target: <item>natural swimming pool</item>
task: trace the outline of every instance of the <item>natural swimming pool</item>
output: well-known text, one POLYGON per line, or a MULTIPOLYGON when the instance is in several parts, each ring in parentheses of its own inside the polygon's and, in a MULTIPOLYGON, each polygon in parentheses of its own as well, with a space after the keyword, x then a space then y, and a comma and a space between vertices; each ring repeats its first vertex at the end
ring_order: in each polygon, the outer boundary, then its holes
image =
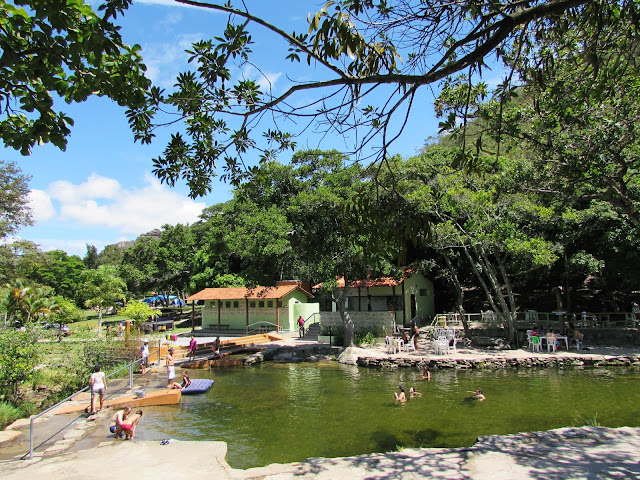
POLYGON ((579 368, 554 369, 444 370, 433 371, 431 382, 423 381, 421 373, 416 369, 376 370, 328 362, 290 364, 267 363, 252 367, 192 371, 193 378, 214 378, 216 383, 206 394, 183 396, 180 405, 148 408, 137 432, 137 440, 158 440, 166 438, 185 440, 220 440, 228 443, 228 461, 234 468, 246 468, 274 463, 301 461, 309 457, 335 457, 394 450, 401 447, 457 447, 471 445, 478 436, 533 431, 583 424, 585 418, 597 417, 598 424, 611 427, 640 425, 640 368, 579 368), (416 387, 424 395, 407 401, 406 405, 397 405, 392 398, 399 384, 416 387), (485 402, 470 401, 467 391, 482 388, 487 398, 485 402))

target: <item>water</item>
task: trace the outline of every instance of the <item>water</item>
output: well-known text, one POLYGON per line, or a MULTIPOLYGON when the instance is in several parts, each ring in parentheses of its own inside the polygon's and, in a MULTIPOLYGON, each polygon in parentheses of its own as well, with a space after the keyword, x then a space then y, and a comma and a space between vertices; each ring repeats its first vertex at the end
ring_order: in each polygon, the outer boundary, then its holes
POLYGON ((330 362, 307 364, 267 364, 251 367, 193 371, 193 378, 214 378, 216 383, 206 394, 183 396, 180 405, 147 408, 136 434, 137 439, 159 441, 164 438, 184 440, 220 440, 228 443, 228 461, 234 468, 247 468, 275 463, 302 461, 310 457, 334 457, 395 450, 400 447, 458 447, 471 445, 478 436, 542 430, 583 424, 582 419, 595 417, 602 426, 639 426, 640 416, 640 370, 623 368, 573 369, 547 369, 467 371, 443 370, 432 372, 432 380, 427 383, 416 369, 383 370, 359 368, 330 362), (405 405, 397 405, 392 396, 399 384, 416 387, 423 395, 407 401, 405 405), (472 391, 481 387, 488 400, 479 403, 470 399, 472 391))

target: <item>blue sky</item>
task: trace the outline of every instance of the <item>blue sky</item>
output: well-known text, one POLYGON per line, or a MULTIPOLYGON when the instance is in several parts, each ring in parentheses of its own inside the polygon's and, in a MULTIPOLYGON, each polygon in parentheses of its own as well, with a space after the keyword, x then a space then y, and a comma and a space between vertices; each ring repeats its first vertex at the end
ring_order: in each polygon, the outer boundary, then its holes
MULTIPOLYGON (((188 198, 184 184, 171 188, 161 184, 152 174, 152 159, 163 151, 168 137, 174 130, 164 129, 151 145, 135 144, 127 123, 125 110, 107 99, 94 97, 81 104, 56 106, 75 120, 65 153, 50 145, 36 147, 30 157, 23 157, 15 150, 4 148, 4 160, 15 160, 23 171, 31 176, 31 203, 36 224, 19 231, 19 237, 36 242, 43 250, 62 249, 68 253, 83 256, 86 252, 86 244, 94 244, 100 251, 105 245, 136 238, 140 234, 167 224, 194 223, 204 207, 228 200, 231 196, 231 187, 217 181, 211 194, 195 200, 188 198)), ((122 35, 128 44, 140 43, 150 79, 158 86, 170 89, 178 73, 187 69, 187 55, 184 51, 194 41, 219 35, 226 24, 226 15, 204 9, 182 6, 170 0, 135 0, 133 5, 118 22, 122 27, 122 35)), ((283 93, 293 77, 304 80, 319 75, 313 66, 296 67, 284 59, 288 51, 283 43, 274 41, 273 36, 256 33, 254 49, 261 61, 262 72, 269 80, 275 93, 283 93)), ((282 0, 246 0, 250 12, 267 19, 289 31, 307 32, 307 13, 318 11, 323 3, 282 0)), ((413 111, 404 134, 393 146, 393 151, 406 157, 415 154, 424 144, 425 138, 436 135, 438 122, 433 113, 433 94, 426 88, 413 111)), ((299 143, 299 147, 347 149, 347 145, 334 135, 329 137, 315 135, 309 131, 299 143)), ((242 73, 260 81, 258 72, 246 67, 242 73)), ((282 156, 281 161, 286 162, 289 156, 282 156)), ((251 32, 260 32, 255 26, 251 32)))

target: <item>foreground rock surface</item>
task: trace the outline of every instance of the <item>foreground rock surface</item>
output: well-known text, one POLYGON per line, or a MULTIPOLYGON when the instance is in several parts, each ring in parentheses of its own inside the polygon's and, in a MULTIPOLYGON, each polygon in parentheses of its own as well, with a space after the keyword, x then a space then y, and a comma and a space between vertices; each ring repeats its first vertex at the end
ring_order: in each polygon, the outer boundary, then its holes
POLYGON ((286 480, 325 479, 329 480, 446 478, 467 480, 486 479, 496 480, 509 479, 631 479, 640 478, 640 428, 616 428, 584 427, 502 436, 481 437, 473 447, 454 449, 408 449, 398 452, 338 458, 313 458, 303 462, 288 464, 277 464, 245 470, 231 469, 225 460, 226 444, 222 442, 189 442, 171 441, 167 446, 156 442, 107 442, 96 448, 49 458, 30 460, 15 460, 0 462, 0 470, 6 480, 32 478, 63 479, 70 480, 127 478, 146 479, 168 478, 175 479, 205 478, 247 480, 286 480))

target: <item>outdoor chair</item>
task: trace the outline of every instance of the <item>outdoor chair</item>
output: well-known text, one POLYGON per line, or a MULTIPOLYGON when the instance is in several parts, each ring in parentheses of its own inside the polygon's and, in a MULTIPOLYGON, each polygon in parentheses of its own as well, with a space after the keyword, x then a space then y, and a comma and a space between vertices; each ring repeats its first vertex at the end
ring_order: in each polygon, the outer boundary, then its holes
POLYGON ((573 339, 576 345, 576 350, 581 350, 582 344, 584 340, 584 336, 582 333, 582 338, 575 338, 573 339))
POLYGON ((527 330, 526 332, 528 343, 528 348, 532 349, 532 343, 531 336, 532 330, 527 330))
POLYGON ((540 337, 534 336, 532 336, 531 339, 531 343, 532 351, 541 352, 541 342, 540 337))
POLYGON ((547 349, 548 353, 556 353, 557 349, 557 345, 555 340, 554 342, 554 337, 549 338, 548 336, 547 339, 547 349))
POLYGON ((389 353, 396 353, 394 352, 395 348, 393 342, 393 338, 388 335, 387 335, 385 339, 386 347, 386 352, 389 353))
POLYGON ((413 335, 410 340, 409 342, 408 342, 404 345, 406 353, 407 352, 412 351, 416 351, 415 344, 415 335, 413 335))
POLYGON ((449 342, 449 347, 453 349, 454 352, 457 352, 456 346, 457 342, 454 329, 447 329, 446 334, 446 336, 449 342))
POLYGON ((434 348, 435 354, 448 354, 449 352, 449 341, 446 336, 439 336, 437 340, 435 340, 434 344, 434 348))

